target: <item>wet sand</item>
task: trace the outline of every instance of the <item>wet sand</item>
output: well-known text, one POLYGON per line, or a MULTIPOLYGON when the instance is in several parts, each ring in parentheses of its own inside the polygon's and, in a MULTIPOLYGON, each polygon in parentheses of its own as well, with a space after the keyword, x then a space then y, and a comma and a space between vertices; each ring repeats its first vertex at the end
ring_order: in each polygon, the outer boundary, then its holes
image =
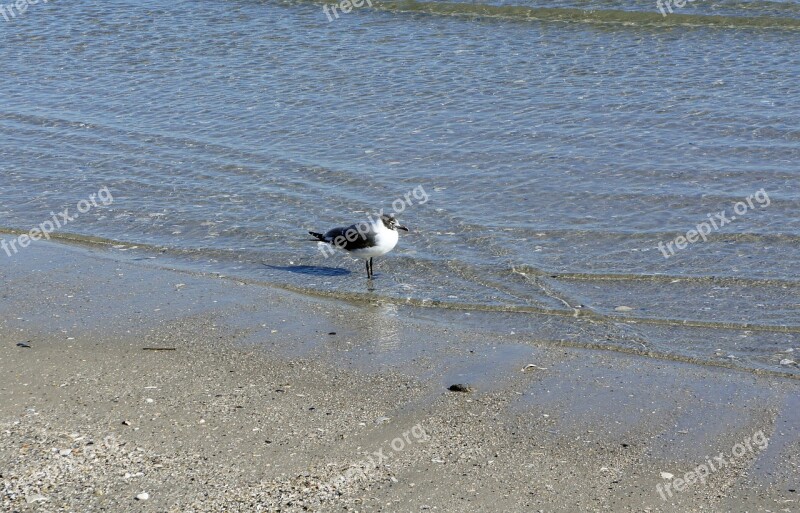
POLYGON ((2 511, 648 511, 800 511, 800 380, 606 351, 564 347, 474 328, 474 323, 388 303, 360 304, 329 301, 231 279, 171 270, 157 257, 39 242, 3 262, 0 316, 0 458, 2 511), (694 483, 675 482, 710 461, 718 465, 694 483), (469 393, 448 391, 456 383, 470 386, 469 393))

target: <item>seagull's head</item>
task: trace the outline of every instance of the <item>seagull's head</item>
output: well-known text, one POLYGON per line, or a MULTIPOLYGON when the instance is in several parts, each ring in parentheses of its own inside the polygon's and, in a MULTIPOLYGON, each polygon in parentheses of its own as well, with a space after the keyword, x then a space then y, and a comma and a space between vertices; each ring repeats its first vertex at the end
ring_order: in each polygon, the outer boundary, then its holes
POLYGON ((381 215, 381 220, 386 228, 393 230, 399 229, 400 230, 409 231, 408 228, 399 224, 393 215, 381 215))

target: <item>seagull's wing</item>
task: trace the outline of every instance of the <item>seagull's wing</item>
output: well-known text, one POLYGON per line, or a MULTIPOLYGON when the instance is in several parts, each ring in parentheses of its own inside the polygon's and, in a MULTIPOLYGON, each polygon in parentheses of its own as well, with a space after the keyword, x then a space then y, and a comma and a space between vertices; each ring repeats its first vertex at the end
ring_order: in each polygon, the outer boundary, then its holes
POLYGON ((367 248, 377 245, 376 234, 372 227, 368 225, 366 232, 363 225, 354 224, 348 227, 339 227, 330 230, 324 234, 326 242, 335 245, 337 237, 341 237, 342 243, 338 246, 348 251, 367 248))

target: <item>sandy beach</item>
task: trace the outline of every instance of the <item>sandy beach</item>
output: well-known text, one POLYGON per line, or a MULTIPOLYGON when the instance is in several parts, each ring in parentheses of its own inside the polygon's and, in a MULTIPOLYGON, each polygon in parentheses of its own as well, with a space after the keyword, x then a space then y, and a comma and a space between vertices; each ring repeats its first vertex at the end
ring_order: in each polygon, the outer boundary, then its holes
POLYGON ((2 511, 460 511, 798 511, 800 448, 800 380, 611 352, 514 341, 452 321, 441 322, 390 304, 355 304, 317 299, 229 278, 168 269, 167 263, 115 251, 41 242, 1 269, 4 286, 0 311, 0 470, 2 511), (447 390, 453 384, 464 384, 465 392, 447 390))
POLYGON ((564 0, 82 1, 0 0, 3 52, 0 114, 0 513, 509 512, 800 513, 800 22, 800 1, 564 0))

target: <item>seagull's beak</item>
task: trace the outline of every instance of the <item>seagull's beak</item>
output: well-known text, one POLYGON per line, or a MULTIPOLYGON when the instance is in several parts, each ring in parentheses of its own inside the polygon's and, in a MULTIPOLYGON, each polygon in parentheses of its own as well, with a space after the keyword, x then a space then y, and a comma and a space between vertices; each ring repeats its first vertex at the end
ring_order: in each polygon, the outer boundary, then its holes
POLYGON ((407 232, 410 230, 406 227, 398 224, 397 226, 396 224, 396 228, 407 232))

